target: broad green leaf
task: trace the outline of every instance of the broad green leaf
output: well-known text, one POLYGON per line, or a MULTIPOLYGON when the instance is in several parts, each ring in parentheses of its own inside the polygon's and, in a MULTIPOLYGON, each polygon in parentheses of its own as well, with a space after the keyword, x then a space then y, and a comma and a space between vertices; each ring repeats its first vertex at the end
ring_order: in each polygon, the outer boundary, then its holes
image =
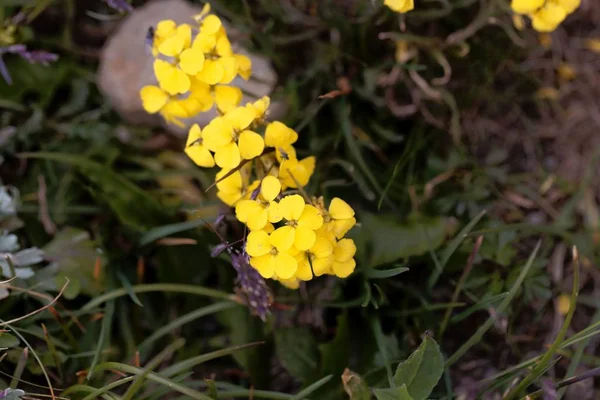
POLYGON ((47 259, 51 261, 51 268, 47 271, 42 270, 38 279, 42 282, 46 277, 44 272, 55 273, 55 283, 58 289, 65 283, 65 276, 70 281, 64 296, 69 299, 75 298, 81 292, 92 296, 101 294, 105 290, 104 279, 104 268, 100 268, 98 276, 94 276, 95 265, 100 254, 96 251, 97 243, 91 239, 88 232, 68 227, 59 232, 43 249, 47 259))
POLYGON ((397 386, 406 385, 408 391, 414 400, 426 400, 437 384, 442 375, 444 366, 443 357, 435 340, 427 336, 417 350, 405 361, 399 364, 394 376, 394 381, 397 386))
POLYGON ((311 333, 307 330, 296 328, 284 328, 276 331, 275 336, 276 352, 279 359, 287 370, 295 377, 302 380, 309 380, 314 377, 318 370, 319 362, 319 358, 316 341, 311 333))
POLYGON ((348 395, 350 400, 370 400, 372 397, 371 392, 367 383, 363 380, 361 376, 354 372, 346 369, 341 377, 343 386, 345 391, 348 395))
POLYGON ((374 267, 393 262, 406 257, 421 255, 440 246, 443 242, 447 232, 448 221, 438 217, 431 218, 423 216, 419 217, 415 216, 404 222, 399 222, 395 216, 365 213, 360 214, 361 229, 357 230, 357 240, 365 242, 367 254, 366 262, 369 267, 374 267))
POLYGON ((374 389, 374 394, 377 400, 415 400, 410 394, 407 389, 407 385, 403 385, 395 388, 379 389, 374 389))
POLYGON ((20 341, 17 337, 9 333, 0 331, 0 349, 4 349, 16 347, 19 345, 20 341))

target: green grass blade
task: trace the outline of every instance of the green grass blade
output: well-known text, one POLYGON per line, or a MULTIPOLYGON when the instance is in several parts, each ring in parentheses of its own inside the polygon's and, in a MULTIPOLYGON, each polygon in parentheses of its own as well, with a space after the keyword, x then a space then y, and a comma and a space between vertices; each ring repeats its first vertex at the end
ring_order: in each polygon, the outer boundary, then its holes
POLYGON ((510 400, 515 398, 527 389, 531 383, 541 376, 554 356, 560 345, 563 341, 571 322, 576 306, 577 299, 579 292, 579 261, 576 247, 573 248, 574 270, 574 275, 572 291, 569 310, 566 316, 562 326, 553 343, 533 370, 515 387, 505 396, 505 400, 510 400))
MULTIPOLYGON (((177 383, 156 373, 148 372, 146 376, 148 380, 149 380, 168 387, 193 399, 198 400, 213 400, 209 397, 202 393, 177 383)), ((125 364, 114 362, 106 362, 96 365, 94 373, 106 370, 115 370, 131 374, 140 375, 144 373, 143 369, 125 364)))
POLYGON ((333 378, 333 375, 328 375, 321 379, 316 382, 315 382, 299 392, 290 399, 292 400, 306 400, 306 397, 324 385, 328 382, 333 378))
MULTIPOLYGON (((131 288, 134 293, 159 292, 168 292, 185 293, 221 299, 231 300, 235 297, 228 293, 195 285, 164 283, 157 283, 153 284, 145 284, 135 285, 131 288)), ((116 289, 96 297, 83 306, 81 310, 84 311, 90 310, 106 302, 128 294, 124 288, 116 289)))
POLYGON ((161 375, 162 375, 168 378, 182 373, 196 366, 208 361, 225 356, 230 355, 237 351, 263 344, 265 342, 254 342, 219 350, 190 358, 172 365, 161 371, 161 375))
POLYGON ((60 394, 62 397, 66 397, 69 394, 74 393, 85 392, 90 394, 84 398, 95 399, 100 396, 104 396, 110 392, 111 390, 134 380, 137 376, 133 375, 133 376, 126 377, 107 384, 101 388, 97 388, 87 385, 74 385, 68 388, 60 394))
POLYGON ((113 318, 115 309, 115 302, 116 301, 112 300, 107 303, 102 321, 98 343, 93 359, 87 374, 87 380, 91 379, 94 368, 97 364, 104 349, 104 345, 111 328, 113 318))
POLYGON ((140 300, 132 289, 132 285, 131 284, 127 278, 121 271, 117 271, 117 277, 131 299, 134 303, 141 307, 143 307, 143 305, 140 300))
POLYGON ((160 338, 174 331, 183 325, 202 317, 222 311, 235 307, 240 305, 235 303, 226 301, 213 304, 195 310, 175 319, 157 330, 143 341, 138 347, 139 351, 141 352, 147 349, 150 344, 160 338))
POLYGON ((385 346, 383 334, 381 327, 380 321, 376 318, 372 318, 371 321, 372 328, 377 346, 380 353, 381 353, 387 376, 388 381, 391 388, 395 387, 395 383, 393 378, 393 374, 390 361, 388 358, 387 350, 385 346))
MULTIPOLYGON (((541 246, 541 241, 538 241, 525 266, 513 284, 506 297, 496 310, 497 314, 502 314, 516 295, 518 290, 526 277, 541 246)), ((490 316, 482 326, 446 361, 445 366, 446 368, 452 365, 474 345, 479 342, 483 336, 493 325, 494 321, 493 317, 490 316)))
POLYGON ((475 226, 483 217, 486 213, 486 210, 483 210, 464 227, 450 243, 442 255, 441 263, 441 267, 433 271, 428 281, 428 286, 430 290, 434 287, 441 275, 446 265, 450 258, 475 226))
POLYGON ((145 233, 139 240, 139 246, 144 246, 149 244, 159 239, 169 236, 173 234, 182 232, 203 226, 208 222, 203 219, 195 219, 197 220, 188 221, 166 225, 154 228, 145 233))
POLYGON ((403 267, 394 268, 385 270, 371 269, 367 269, 364 273, 366 278, 373 279, 384 279, 392 277, 407 271, 409 270, 409 268, 403 267))
MULTIPOLYGON (((126 393, 122 396, 123 400, 132 400, 136 394, 142 387, 144 381, 149 373, 160 365, 164 361, 170 357, 173 353, 184 345, 185 341, 182 337, 172 343, 164 349, 150 361, 144 367, 142 374, 138 375, 131 385, 129 387, 126 393)), ((93 400, 93 398, 91 397, 83 400, 93 400)))

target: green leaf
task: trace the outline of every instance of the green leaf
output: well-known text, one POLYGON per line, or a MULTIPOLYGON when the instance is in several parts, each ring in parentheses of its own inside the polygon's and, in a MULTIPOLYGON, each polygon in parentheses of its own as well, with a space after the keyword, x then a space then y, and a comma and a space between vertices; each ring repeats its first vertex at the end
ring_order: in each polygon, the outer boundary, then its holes
POLYGON ((346 392, 351 400, 370 400, 372 397, 371 392, 367 383, 363 380, 361 376, 354 372, 346 369, 342 375, 342 381, 345 392, 346 392))
POLYGON ((275 336, 276 352, 283 365, 293 376, 302 380, 309 380, 314 377, 319 365, 319 358, 316 341, 311 333, 307 330, 296 328, 286 328, 275 331, 275 336))
POLYGON ((394 377, 394 381, 397 386, 406 385, 408 391, 414 400, 425 400, 429 396, 441 377, 443 372, 444 366, 443 357, 435 340, 427 336, 419 347, 407 360, 400 364, 396 370, 394 377))
POLYGON ((321 375, 332 374, 339 375, 349 363, 349 353, 347 350, 349 347, 349 342, 348 319, 347 312, 343 312, 337 319, 337 326, 335 338, 331 342, 319 345, 319 349, 321 356, 321 375))
POLYGON ((394 388, 380 389, 374 389, 374 393, 377 400, 415 400, 409 393, 406 385, 402 385, 402 386, 394 388))
POLYGON ((4 332, 0 331, 0 349, 5 349, 10 348, 17 347, 20 343, 19 339, 15 336, 6 332, 4 332))
MULTIPOLYGON (((99 255, 96 249, 97 243, 91 239, 89 233, 83 230, 67 227, 59 232, 43 249, 47 259, 51 261, 52 269, 48 269, 47 273, 56 273, 55 280, 56 287, 60 288, 65 282, 65 277, 69 279, 69 284, 64 294, 67 299, 73 299, 81 292, 87 295, 94 296, 101 294, 105 289, 103 269, 102 267, 99 276, 94 277, 94 270, 96 261, 99 255)), ((41 282, 47 278, 43 269, 37 279, 41 282)))
POLYGON ((365 244, 367 253, 366 263, 370 268, 393 262, 406 257, 421 255, 437 248, 443 243, 447 229, 447 220, 439 217, 414 216, 404 223, 398 221, 395 216, 378 214, 377 215, 363 212, 360 219, 362 226, 357 232, 357 247, 361 241, 365 244))

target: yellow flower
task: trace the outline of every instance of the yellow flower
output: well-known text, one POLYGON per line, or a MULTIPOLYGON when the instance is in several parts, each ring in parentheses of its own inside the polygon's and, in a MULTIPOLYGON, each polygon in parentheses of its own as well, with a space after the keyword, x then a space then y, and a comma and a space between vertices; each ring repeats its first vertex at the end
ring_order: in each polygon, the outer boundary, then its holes
POLYGON ((414 9, 414 0, 384 0, 384 4, 394 11, 400 13, 405 13, 414 9))
POLYGON ((240 88, 231 86, 221 85, 211 86, 195 78, 191 78, 190 96, 198 99, 203 105, 202 111, 206 111, 212 108, 216 102, 217 107, 222 113, 226 113, 232 110, 238 106, 242 98, 242 92, 240 88))
MULTIPOLYGON (((207 58, 202 69, 196 75, 197 78, 206 83, 213 85, 219 83, 227 84, 231 82, 238 73, 239 69, 238 60, 244 62, 244 60, 238 58, 233 54, 229 40, 223 28, 214 33, 208 30, 201 30, 194 40, 192 48, 205 54, 207 58)), ((208 20, 213 21, 212 17, 219 19, 215 16, 208 16, 204 22, 208 20)))
POLYGON ((262 179, 260 193, 257 200, 242 200, 237 203, 236 208, 236 216, 239 221, 245 223, 250 230, 257 230, 262 229, 266 226, 268 222, 275 223, 281 221, 282 217, 279 210, 279 205, 274 200, 279 194, 281 190, 281 185, 278 179, 272 176, 268 176, 262 179))
POLYGON ((544 5, 545 0, 512 0, 511 5, 512 10, 517 13, 522 14, 528 14, 534 12, 544 5))
POLYGON ((338 239, 342 238, 356 223, 355 214, 354 210, 344 201, 338 197, 332 199, 327 213, 325 217, 325 220, 330 223, 330 230, 335 236, 338 239))
POLYGON ((255 119, 257 123, 262 123, 266 117, 268 112, 268 108, 270 104, 270 98, 267 96, 263 96, 263 97, 251 103, 246 104, 246 106, 254 110, 255 114, 255 119))
POLYGON ((199 100, 191 97, 184 99, 179 99, 170 95, 162 89, 156 86, 149 85, 144 87, 140 91, 140 96, 142 100, 143 107, 148 113, 153 114, 158 112, 166 121, 171 122, 182 127, 185 125, 179 120, 182 118, 189 118, 197 114, 203 107, 199 100))
POLYGON ((332 268, 335 275, 341 278, 345 278, 353 272, 356 266, 356 262, 353 258, 356 252, 356 245, 352 239, 345 238, 337 242, 333 250, 334 261, 332 265, 332 268))
POLYGON ((277 280, 283 285, 283 286, 289 289, 294 290, 298 289, 300 281, 298 279, 294 278, 286 280, 282 279, 277 280))
POLYGON ((295 194, 283 198, 279 203, 279 211, 281 215, 286 221, 286 225, 277 229, 271 234, 272 240, 275 246, 282 250, 287 250, 293 246, 300 251, 305 251, 311 248, 315 242, 316 238, 315 230, 319 229, 323 223, 323 219, 318 209, 312 205, 306 204, 303 198, 299 195, 295 194))
POLYGON ((152 39, 152 52, 155 57, 158 55, 158 47, 169 37, 175 34, 177 26, 174 20, 161 20, 157 25, 154 31, 154 35, 152 39))
POLYGON ((298 279, 307 281, 313 278, 313 271, 315 276, 320 276, 327 273, 331 270, 334 260, 333 250, 334 248, 331 242, 325 237, 318 235, 313 245, 308 251, 299 253, 296 257, 298 264, 298 269, 296 276, 298 279))
POLYGON ((531 15, 533 28, 540 32, 550 32, 555 30, 561 22, 565 19, 567 14, 564 8, 555 3, 547 2, 543 7, 533 14, 531 15))
POLYGON ((225 169, 218 172, 215 178, 217 190, 217 197, 229 206, 233 206, 239 201, 250 195, 253 190, 259 185, 259 181, 255 181, 250 185, 248 185, 247 168, 243 168, 239 171, 237 171, 221 181, 218 180, 229 173, 230 169, 225 169))
POLYGON ((282 161, 279 171, 279 178, 285 188, 297 188, 298 186, 306 186, 314 171, 316 160, 314 156, 311 156, 299 161, 294 158, 282 161))
POLYGON ((188 134, 188 138, 186 143, 185 152, 196 165, 209 168, 214 167, 215 163, 212 155, 208 149, 203 144, 202 132, 198 124, 194 124, 190 129, 188 134))
POLYGON ((265 278, 270 278, 275 277, 286 280, 292 278, 296 272, 298 267, 297 262, 293 255, 289 253, 290 247, 286 249, 281 249, 275 239, 274 235, 276 231, 270 235, 262 230, 256 230, 249 233, 246 244, 246 251, 250 257, 250 264, 265 278))
POLYGON ((257 133, 247 129, 253 121, 255 114, 251 109, 244 107, 239 107, 220 117, 218 117, 211 121, 204 129, 204 138, 206 146, 215 153, 215 160, 217 165, 223 168, 234 168, 240 163, 241 159, 251 159, 261 154, 264 148, 264 139, 257 133))

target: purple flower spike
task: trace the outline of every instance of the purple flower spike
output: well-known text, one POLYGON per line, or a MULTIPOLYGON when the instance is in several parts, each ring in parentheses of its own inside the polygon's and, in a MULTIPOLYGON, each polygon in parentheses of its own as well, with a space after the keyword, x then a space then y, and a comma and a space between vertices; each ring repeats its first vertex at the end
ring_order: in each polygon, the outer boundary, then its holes
POLYGON ((120 12, 129 12, 133 11, 133 7, 127 1, 123 0, 104 0, 107 5, 112 8, 120 12))
POLYGON ((272 295, 265 281, 255 268, 250 266, 248 254, 235 250, 230 253, 232 260, 232 265, 236 270, 238 274, 237 280, 240 286, 239 290, 245 298, 247 304, 255 315, 257 315, 261 320, 265 321, 270 312, 272 301, 272 295))

